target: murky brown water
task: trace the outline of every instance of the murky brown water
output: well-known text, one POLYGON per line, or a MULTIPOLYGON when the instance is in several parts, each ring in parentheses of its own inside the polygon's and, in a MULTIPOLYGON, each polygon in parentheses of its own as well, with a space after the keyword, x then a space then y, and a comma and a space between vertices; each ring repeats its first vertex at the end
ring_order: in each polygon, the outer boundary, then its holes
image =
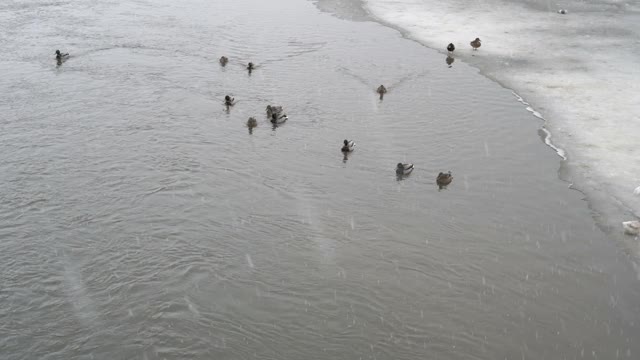
POLYGON ((557 178, 558 158, 536 135, 540 124, 506 91, 458 61, 448 68, 443 57, 375 23, 343 21, 322 13, 307 1, 206 1, 48 2, 14 1, 0 5, 2 90, 0 129, 0 350, 3 359, 425 359, 606 359, 638 357, 640 285, 624 252, 593 225, 586 203, 557 178), (268 103, 283 104, 291 120, 274 130, 263 115, 268 103), (393 169, 398 161, 416 163, 414 174, 399 182, 393 169), (455 181, 440 192, 434 181, 438 171, 452 170, 455 181), (356 140, 357 150, 345 162, 339 150, 344 137, 356 140), (58 68, 52 55, 56 47, 73 55, 58 68), (234 95, 238 104, 226 114, 221 101, 226 93, 234 95), (383 102, 378 101, 374 89, 383 82, 390 90, 383 102), (260 124, 250 136, 243 122, 255 115, 260 124), (250 77, 242 67, 250 60, 259 66, 250 77), (228 67, 220 68, 216 59, 223 54, 231 58, 228 67))

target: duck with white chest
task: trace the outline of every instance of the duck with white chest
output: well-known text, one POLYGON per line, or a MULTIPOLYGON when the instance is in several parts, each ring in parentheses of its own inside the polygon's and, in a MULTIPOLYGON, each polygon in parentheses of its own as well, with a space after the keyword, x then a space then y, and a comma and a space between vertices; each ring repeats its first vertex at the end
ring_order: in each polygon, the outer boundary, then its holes
POLYGON ((351 152, 353 151, 355 147, 355 143, 353 140, 349 140, 345 139, 343 142, 343 147, 342 145, 341 151, 347 153, 347 152, 351 152))

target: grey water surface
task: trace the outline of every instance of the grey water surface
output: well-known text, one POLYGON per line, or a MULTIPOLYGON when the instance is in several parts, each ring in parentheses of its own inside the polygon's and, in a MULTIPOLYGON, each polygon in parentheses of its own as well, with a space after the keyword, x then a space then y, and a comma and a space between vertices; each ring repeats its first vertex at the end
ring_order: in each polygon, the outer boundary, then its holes
POLYGON ((634 359, 640 355, 640 286, 626 253, 595 226, 586 202, 557 177, 559 158, 537 135, 541 124, 510 93, 459 61, 448 67, 442 55, 403 38, 399 33, 372 22, 353 22, 331 16, 305 0, 74 1, 14 0, 0 4, 0 90, 0 333, 0 359, 634 359), (290 121, 274 129, 263 112, 267 104, 283 105, 290 121), (416 171, 400 180, 393 171, 397 162, 414 162, 416 171), (434 182, 438 172, 451 170, 455 180, 441 190, 434 182), (339 149, 344 138, 356 140, 356 150, 345 159, 339 149), (58 67, 54 58, 56 48, 72 56, 58 67), (237 104, 227 112, 222 103, 226 93, 235 97, 237 104), (390 90, 381 102, 374 90, 382 83, 390 90), (251 134, 244 124, 251 115, 260 121, 251 134), (224 69, 217 62, 222 54, 231 60, 224 69), (258 66, 251 75, 244 68, 249 60, 258 66))

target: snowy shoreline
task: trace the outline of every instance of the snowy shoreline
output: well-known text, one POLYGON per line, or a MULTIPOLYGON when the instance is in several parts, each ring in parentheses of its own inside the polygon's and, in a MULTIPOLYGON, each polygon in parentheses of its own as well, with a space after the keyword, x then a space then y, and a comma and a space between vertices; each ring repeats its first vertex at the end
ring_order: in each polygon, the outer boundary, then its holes
POLYGON ((626 45, 640 42, 640 7, 616 3, 562 3, 570 12, 565 15, 556 13, 559 8, 543 4, 488 2, 465 3, 455 0, 444 3, 427 0, 367 0, 361 3, 373 17, 404 32, 406 36, 445 53, 445 45, 452 41, 456 46, 454 56, 480 69, 482 73, 516 92, 527 102, 545 119, 545 126, 553 135, 554 150, 567 149, 570 180, 588 195, 599 192, 594 198, 612 200, 603 208, 610 208, 614 203, 622 213, 629 211, 636 216, 640 215, 640 198, 632 193, 640 183, 640 152, 633 134, 640 134, 640 101, 637 96, 640 79, 640 73, 633 65, 640 55, 633 53, 634 49, 626 45), (477 36, 484 40, 479 51, 472 51, 469 42, 477 36))

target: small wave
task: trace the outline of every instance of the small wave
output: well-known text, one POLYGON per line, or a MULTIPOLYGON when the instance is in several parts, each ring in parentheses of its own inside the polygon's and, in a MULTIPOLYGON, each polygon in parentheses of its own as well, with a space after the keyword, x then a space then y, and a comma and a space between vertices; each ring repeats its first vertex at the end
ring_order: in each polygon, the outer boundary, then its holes
MULTIPOLYGON (((567 160, 566 152, 561 148, 555 145, 551 140, 551 134, 549 130, 544 126, 540 130, 543 135, 543 140, 545 144, 554 150, 558 156, 560 156, 563 160, 567 160)), ((534 110, 528 102, 527 102, 519 95, 514 91, 511 92, 516 98, 519 102, 526 106, 526 110, 532 113, 536 117, 546 122, 544 118, 538 111, 534 110)))

